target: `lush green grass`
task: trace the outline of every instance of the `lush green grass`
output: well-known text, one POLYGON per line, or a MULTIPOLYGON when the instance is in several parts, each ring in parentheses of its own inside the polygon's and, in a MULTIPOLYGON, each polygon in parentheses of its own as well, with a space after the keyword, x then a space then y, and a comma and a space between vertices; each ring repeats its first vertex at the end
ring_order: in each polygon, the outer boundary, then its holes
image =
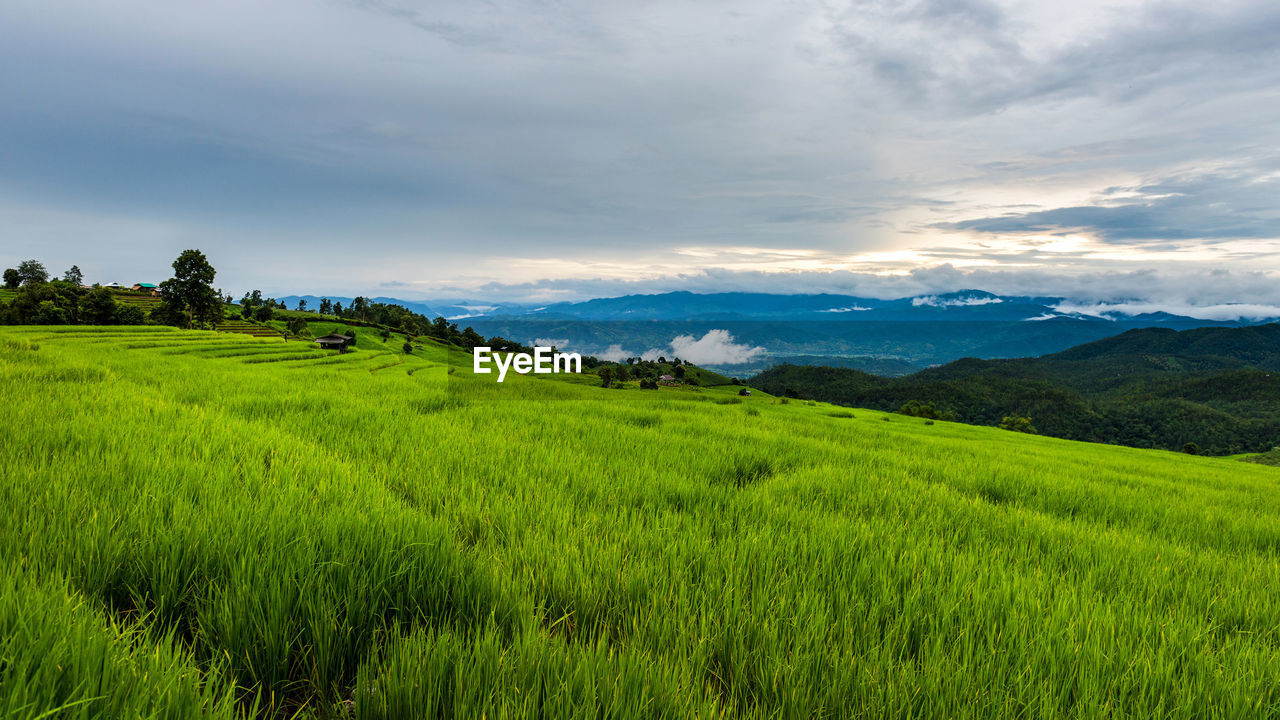
POLYGON ((0 515, 0 707, 17 717, 185 717, 255 714, 261 717, 924 717, 1268 717, 1280 710, 1280 471, 1252 464, 1067 441, 755 395, 734 403, 736 388, 614 391, 542 377, 470 377, 468 357, 429 342, 409 356, 362 328, 355 352, 337 356, 301 343, 161 328, 0 328, 0 407, 7 461, 0 469, 6 512, 0 515))

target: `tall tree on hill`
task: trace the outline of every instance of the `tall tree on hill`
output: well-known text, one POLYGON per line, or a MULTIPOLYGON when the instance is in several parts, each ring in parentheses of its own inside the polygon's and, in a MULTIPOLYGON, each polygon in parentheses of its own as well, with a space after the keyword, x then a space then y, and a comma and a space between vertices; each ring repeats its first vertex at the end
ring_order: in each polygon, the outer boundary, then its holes
POLYGON ((24 285, 35 283, 43 283, 48 281, 48 273, 44 265, 35 259, 22 262, 17 269, 20 284, 24 285))
POLYGON ((358 296, 352 300, 350 307, 350 311, 360 318, 362 321, 366 321, 369 307, 368 302, 363 296, 358 296))
POLYGON ((83 274, 77 265, 73 265, 64 273, 63 280, 74 284, 78 286, 83 283, 83 274))
POLYGON ((4 286, 9 289, 15 289, 21 285, 21 277, 17 269, 13 268, 4 269, 3 276, 4 286))
POLYGON ((160 284, 162 313, 171 320, 182 319, 188 327, 206 323, 213 324, 222 318, 222 310, 218 295, 211 285, 216 272, 203 253, 193 248, 182 252, 173 263, 174 276, 160 284))
POLYGON ((297 310, 304 313, 307 309, 307 301, 304 299, 300 299, 297 306, 297 310))
POLYGON ((319 313, 325 315, 329 315, 333 313, 333 303, 327 298, 322 298, 319 305, 319 313))

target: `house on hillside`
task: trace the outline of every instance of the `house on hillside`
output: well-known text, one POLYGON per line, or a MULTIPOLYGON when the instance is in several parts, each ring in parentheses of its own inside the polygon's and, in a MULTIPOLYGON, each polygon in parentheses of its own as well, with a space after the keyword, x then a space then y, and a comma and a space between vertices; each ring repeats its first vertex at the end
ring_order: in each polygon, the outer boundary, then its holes
POLYGON ((109 289, 113 289, 118 290, 122 287, 119 283, 113 282, 103 286, 109 289))
POLYGON ((159 295, 158 287, 154 284, 150 283, 136 283, 129 288, 136 292, 148 292, 153 295, 159 295))
POLYGON ((336 349, 343 353, 349 347, 353 338, 352 336, 344 335, 336 333, 316 338, 314 340, 322 349, 336 349))

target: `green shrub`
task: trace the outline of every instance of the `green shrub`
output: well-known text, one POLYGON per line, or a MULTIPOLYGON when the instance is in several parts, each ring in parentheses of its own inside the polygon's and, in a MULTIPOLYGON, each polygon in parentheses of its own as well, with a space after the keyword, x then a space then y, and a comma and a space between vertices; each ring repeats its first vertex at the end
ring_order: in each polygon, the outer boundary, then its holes
POLYGON ((1037 433, 1036 429, 1033 425, 1030 417, 1016 416, 1005 416, 1001 421, 997 427, 1004 430, 1033 434, 1037 433))

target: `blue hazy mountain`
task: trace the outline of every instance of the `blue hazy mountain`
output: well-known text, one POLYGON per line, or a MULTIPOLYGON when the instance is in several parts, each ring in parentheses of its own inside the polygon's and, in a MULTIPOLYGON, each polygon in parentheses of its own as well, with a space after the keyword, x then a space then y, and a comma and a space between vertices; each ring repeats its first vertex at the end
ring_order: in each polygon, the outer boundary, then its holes
MULTIPOLYGON (((497 335, 527 342, 543 339, 564 348, 592 354, 639 354, 669 347, 673 338, 684 335, 700 337, 712 329, 728 330, 736 343, 765 349, 735 369, 735 374, 759 371, 779 362, 818 364, 835 357, 841 364, 895 375, 964 357, 1003 358, 1044 355, 1139 328, 1160 327, 1178 330, 1251 325, 1266 321, 1211 321, 1161 312, 1132 315, 1118 312, 1093 315, 1059 311, 1063 298, 997 295, 979 289, 885 300, 842 294, 693 293, 684 291, 556 303, 543 306, 465 300, 411 301, 379 297, 370 300, 401 305, 429 317, 443 315, 460 326, 470 325, 485 336, 497 335)), ((311 309, 318 306, 319 296, 290 296, 282 299, 291 307, 304 298, 311 309)), ((329 297, 348 306, 351 298, 329 297)))

